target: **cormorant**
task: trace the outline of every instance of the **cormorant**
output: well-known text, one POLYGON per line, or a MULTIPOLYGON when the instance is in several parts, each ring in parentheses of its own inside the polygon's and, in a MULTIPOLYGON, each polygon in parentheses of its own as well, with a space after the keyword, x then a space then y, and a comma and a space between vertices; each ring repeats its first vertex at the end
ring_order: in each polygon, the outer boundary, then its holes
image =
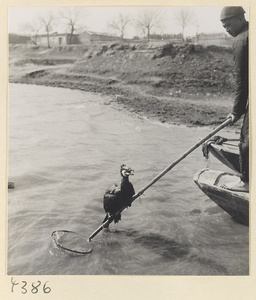
POLYGON ((120 219, 121 221, 121 213, 115 215, 118 211, 126 206, 131 206, 131 199, 132 197, 135 193, 135 191, 132 184, 129 180, 129 176, 134 174, 134 170, 133 170, 129 167, 128 167, 124 164, 122 164, 120 170, 121 177, 121 181, 120 185, 114 184, 112 187, 108 188, 103 198, 103 205, 104 209, 107 214, 103 222, 104 223, 110 216, 114 216, 114 222, 117 223, 120 219))

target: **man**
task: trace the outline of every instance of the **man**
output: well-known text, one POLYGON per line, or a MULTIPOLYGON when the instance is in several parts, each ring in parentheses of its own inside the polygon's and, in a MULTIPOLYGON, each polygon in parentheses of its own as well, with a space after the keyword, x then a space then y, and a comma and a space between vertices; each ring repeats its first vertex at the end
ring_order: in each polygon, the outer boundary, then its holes
POLYGON ((233 52, 235 64, 235 76, 236 87, 234 103, 232 112, 228 116, 234 124, 244 114, 244 118, 241 130, 239 147, 241 179, 238 183, 225 184, 225 188, 236 191, 249 192, 249 103, 248 99, 249 91, 248 56, 248 35, 249 25, 244 16, 245 12, 243 8, 238 6, 231 6, 222 8, 220 19, 223 26, 230 35, 234 37, 233 48, 233 52))

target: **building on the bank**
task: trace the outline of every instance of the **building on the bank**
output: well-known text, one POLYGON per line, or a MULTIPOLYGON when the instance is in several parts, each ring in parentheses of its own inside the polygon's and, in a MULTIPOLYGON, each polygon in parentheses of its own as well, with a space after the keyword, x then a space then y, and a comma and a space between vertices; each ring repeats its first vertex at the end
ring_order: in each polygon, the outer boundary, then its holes
POLYGON ((31 36, 31 43, 40 46, 44 46, 48 47, 48 38, 49 40, 49 46, 52 47, 58 47, 70 45, 86 44, 90 44, 99 42, 114 41, 120 41, 121 39, 120 37, 113 35, 104 33, 100 33, 89 31, 85 31, 79 34, 74 34, 73 33, 72 38, 70 33, 57 33, 59 32, 50 33, 49 35, 45 34, 40 34, 31 36))
POLYGON ((204 33, 200 33, 194 38, 192 40, 193 43, 196 43, 207 46, 212 45, 214 45, 224 47, 231 47, 233 42, 231 37, 225 33, 214 33, 208 34, 204 33))
POLYGON ((118 37, 118 36, 105 33, 101 33, 90 31, 85 31, 79 34, 79 38, 82 44, 88 44, 100 42, 113 41, 120 41, 122 37, 118 37))
POLYGON ((81 44, 79 39, 79 35, 77 34, 73 34, 72 37, 70 33, 61 33, 53 32, 55 33, 50 33, 49 36, 46 34, 40 34, 31 36, 31 42, 39 46, 48 46, 48 37, 49 39, 49 45, 50 47, 63 46, 74 44, 81 44))

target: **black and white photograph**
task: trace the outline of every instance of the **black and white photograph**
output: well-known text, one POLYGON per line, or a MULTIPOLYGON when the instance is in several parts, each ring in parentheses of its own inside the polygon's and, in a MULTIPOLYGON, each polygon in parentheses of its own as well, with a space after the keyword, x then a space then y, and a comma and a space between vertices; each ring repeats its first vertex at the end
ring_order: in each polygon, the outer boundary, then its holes
POLYGON ((244 276, 250 276, 250 225, 253 217, 250 213, 251 169, 251 148, 249 134, 252 121, 249 117, 250 87, 249 6, 53 6, 17 6, 8 7, 8 174, 6 270, 8 276, 12 278, 12 292, 16 289, 23 293, 22 284, 15 286, 13 276, 88 275, 163 275, 171 277, 204 276, 244 276))
POLYGON ((8 275, 249 275, 249 61, 248 57, 249 7, 237 6, 220 7, 12 7, 8 9, 9 39, 9 112, 8 189, 8 275))

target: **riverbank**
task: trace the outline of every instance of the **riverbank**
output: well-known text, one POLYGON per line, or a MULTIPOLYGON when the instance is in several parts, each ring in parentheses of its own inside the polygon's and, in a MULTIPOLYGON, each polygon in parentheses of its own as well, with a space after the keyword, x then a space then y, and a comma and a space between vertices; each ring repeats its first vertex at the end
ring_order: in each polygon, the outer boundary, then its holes
POLYGON ((230 49, 213 46, 205 48, 201 46, 188 44, 181 45, 165 44, 115 44, 84 46, 77 46, 49 49, 39 47, 17 46, 10 46, 10 82, 61 87, 82 90, 110 95, 112 100, 108 104, 124 109, 141 116, 167 123, 190 126, 214 126, 223 122, 231 109, 234 86, 233 63, 232 53, 230 49))

